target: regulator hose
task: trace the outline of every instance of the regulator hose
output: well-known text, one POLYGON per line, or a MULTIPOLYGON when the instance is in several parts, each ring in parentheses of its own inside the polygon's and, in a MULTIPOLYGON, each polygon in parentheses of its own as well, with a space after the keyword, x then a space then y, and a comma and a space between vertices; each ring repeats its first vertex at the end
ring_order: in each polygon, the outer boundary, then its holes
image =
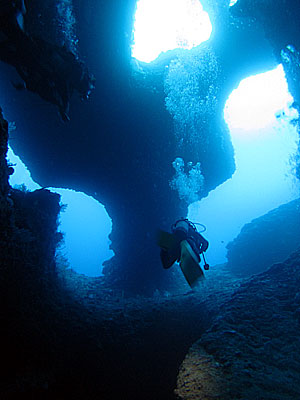
POLYGON ((201 223, 193 222, 192 223, 193 225, 197 225, 202 227, 204 229, 200 231, 198 232, 201 233, 202 233, 206 231, 207 229, 205 225, 201 223))

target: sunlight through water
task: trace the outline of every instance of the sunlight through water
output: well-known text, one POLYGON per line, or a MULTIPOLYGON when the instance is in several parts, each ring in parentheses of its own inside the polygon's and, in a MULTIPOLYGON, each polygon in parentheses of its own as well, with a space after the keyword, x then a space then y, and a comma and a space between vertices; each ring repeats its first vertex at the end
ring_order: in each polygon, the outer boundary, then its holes
POLYGON ((209 193, 207 197, 190 205, 188 217, 193 221, 199 221, 207 226, 206 238, 211 241, 207 257, 213 265, 226 262, 226 245, 237 236, 243 225, 277 207, 299 197, 299 182, 295 176, 293 168, 293 157, 296 153, 299 139, 297 129, 291 122, 299 115, 291 106, 293 99, 289 93, 283 69, 281 65, 274 70, 248 78, 242 81, 236 90, 232 92, 227 101, 224 112, 224 116, 229 128, 235 155, 236 170, 232 177, 209 193))
POLYGON ((212 31, 212 26, 208 14, 204 10, 199 0, 139 0, 137 4, 134 27, 134 34, 132 50, 132 56, 140 61, 146 62, 150 62, 154 60, 163 52, 178 48, 190 49, 209 39, 212 31))
MULTIPOLYGON (((237 89, 232 92, 226 103, 224 112, 224 116, 230 130, 240 129, 239 134, 243 134, 247 136, 257 135, 260 129, 264 128, 269 125, 276 123, 276 117, 277 113, 288 105, 293 103, 293 98, 288 91, 287 83, 282 65, 280 65, 276 68, 268 72, 249 77, 241 81, 237 89)), ((296 110, 294 112, 296 116, 296 110)))

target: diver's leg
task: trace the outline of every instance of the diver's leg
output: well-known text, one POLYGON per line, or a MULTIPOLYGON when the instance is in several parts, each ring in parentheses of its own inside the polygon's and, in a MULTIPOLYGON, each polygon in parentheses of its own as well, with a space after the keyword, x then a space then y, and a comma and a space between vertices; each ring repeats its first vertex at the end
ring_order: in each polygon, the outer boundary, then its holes
POLYGON ((172 266, 175 262, 180 256, 180 252, 178 247, 178 252, 174 253, 170 253, 169 251, 162 249, 161 249, 160 253, 160 257, 162 264, 162 266, 166 269, 171 268, 172 266))
POLYGON ((174 264, 177 259, 177 257, 172 256, 167 250, 161 249, 160 256, 162 264, 164 269, 166 269, 170 268, 174 264))
POLYGON ((180 266, 183 273, 189 285, 193 288, 197 285, 200 280, 204 278, 204 274, 199 264, 199 259, 196 254, 187 240, 181 241, 181 247, 180 266))
POLYGON ((194 261, 200 262, 199 248, 198 250, 197 245, 193 237, 188 237, 186 240, 190 247, 189 246, 189 251, 194 259, 196 260, 194 261))
POLYGON ((181 234, 178 235, 176 232, 170 233, 160 230, 158 230, 157 235, 157 244, 161 249, 160 256, 163 267, 167 269, 171 267, 180 257, 180 243, 182 239, 181 234))

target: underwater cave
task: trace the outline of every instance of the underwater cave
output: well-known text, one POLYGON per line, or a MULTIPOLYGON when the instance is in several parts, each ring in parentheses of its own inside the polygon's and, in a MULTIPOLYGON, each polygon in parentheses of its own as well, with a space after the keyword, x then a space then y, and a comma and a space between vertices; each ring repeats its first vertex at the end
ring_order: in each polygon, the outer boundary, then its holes
POLYGON ((24 397, 54 399, 95 398, 154 399, 294 399, 300 397, 299 276, 300 267, 299 138, 300 49, 298 20, 300 9, 296 1, 274 1, 270 10, 269 0, 172 0, 114 0, 108 3, 91 0, 24 1, 0 4, 0 128, 0 290, 2 297, 2 342, 6 370, 0 382, 0 398, 7 399, 24 397), (179 231, 175 222, 185 218, 192 222, 184 240, 177 235, 179 231), (201 252, 207 238, 210 245, 201 252))
MULTIPOLYGON (((114 255, 109 248, 110 243, 108 237, 111 231, 111 221, 104 207, 91 197, 79 192, 76 192, 70 189, 54 188, 49 188, 52 192, 60 194, 62 208, 59 219, 59 230, 64 234, 62 243, 57 250, 57 256, 61 263, 65 264, 69 268, 80 274, 91 276, 101 276, 102 272, 102 264, 114 255)), ((19 158, 13 152, 11 148, 8 149, 8 162, 14 166, 14 172, 9 181, 11 186, 25 191, 28 190, 33 191, 41 188, 38 184, 33 181, 29 171, 19 158)))

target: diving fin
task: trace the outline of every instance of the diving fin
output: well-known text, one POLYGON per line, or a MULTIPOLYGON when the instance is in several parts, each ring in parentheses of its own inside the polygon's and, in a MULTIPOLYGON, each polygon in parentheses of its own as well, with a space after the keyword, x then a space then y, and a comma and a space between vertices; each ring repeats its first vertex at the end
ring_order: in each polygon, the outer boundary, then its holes
POLYGON ((196 287, 201 280, 205 278, 202 270, 200 266, 196 255, 187 240, 181 241, 181 249, 180 266, 186 280, 190 286, 192 288, 196 287))
POLYGON ((178 246, 178 240, 176 240, 176 238, 173 233, 170 233, 162 230, 158 230, 157 232, 157 236, 156 241, 158 246, 163 249, 168 251, 174 249, 175 249, 176 246, 178 246))
POLYGON ((156 240, 157 244, 161 249, 160 257, 162 262, 163 267, 166 269, 170 268, 177 260, 180 256, 180 251, 178 239, 176 238, 174 234, 160 230, 157 231, 157 236, 156 240))

